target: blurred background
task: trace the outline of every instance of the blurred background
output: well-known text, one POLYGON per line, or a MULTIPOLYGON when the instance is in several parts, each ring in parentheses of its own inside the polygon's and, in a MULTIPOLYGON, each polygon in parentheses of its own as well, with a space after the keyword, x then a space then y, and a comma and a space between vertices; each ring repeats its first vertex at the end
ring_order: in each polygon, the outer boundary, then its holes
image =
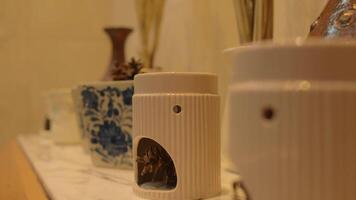
MULTIPOLYGON (((111 48, 109 39, 102 29, 107 26, 124 26, 133 28, 134 32, 128 39, 126 46, 126 54, 127 58, 138 55, 140 47, 134 1, 128 0, 0 0, 0 142, 19 134, 36 133, 43 125, 43 94, 47 91, 54 88, 68 88, 82 82, 99 80, 103 76, 111 56, 111 48)), ((217 73, 220 79, 219 86, 221 95, 225 96, 229 75, 229 64, 222 51, 227 48, 234 47, 239 45, 234 7, 232 0, 167 0, 161 30, 160 44, 156 58, 156 63, 166 71, 200 71, 217 73)), ((314 21, 324 7, 326 0, 275 0, 274 7, 274 40, 281 40, 290 39, 300 36, 304 37, 308 33, 310 24, 314 21)))

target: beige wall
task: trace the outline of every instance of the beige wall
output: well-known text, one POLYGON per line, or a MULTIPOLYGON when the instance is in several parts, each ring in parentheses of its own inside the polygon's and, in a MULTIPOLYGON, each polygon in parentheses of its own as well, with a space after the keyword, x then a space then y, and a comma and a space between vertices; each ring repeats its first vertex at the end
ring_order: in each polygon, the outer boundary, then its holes
POLYGON ((274 35, 276 40, 289 40, 293 38, 299 37, 303 37, 307 36, 311 25, 313 21, 317 19, 325 5, 328 0, 275 0, 275 22, 276 26, 274 28, 274 35))
MULTIPOLYGON (((79 82, 97 80, 101 77, 110 56, 110 45, 108 39, 102 31, 102 26, 113 25, 122 25, 136 27, 136 20, 134 4, 134 0, 4 0, 0 0, 0 89, 1 93, 0 106, 0 139, 19 133, 36 133, 41 124, 43 108, 41 94, 49 89, 56 88, 71 87, 79 82)), ((157 56, 157 65, 162 67, 167 71, 203 71, 219 73, 220 78, 220 94, 225 94, 230 68, 221 50, 238 45, 235 17, 231 0, 167 0, 165 16, 163 23, 160 47, 157 56)), ((313 9, 320 9, 320 3, 312 3, 326 0, 311 1, 307 0, 276 0, 277 16, 277 25, 275 30, 279 38, 286 38, 305 34, 306 25, 311 20, 309 15, 303 20, 299 20, 298 12, 290 8, 295 8, 295 2, 302 2, 312 4, 313 9), (290 26, 289 20, 296 20, 295 26, 290 26)), ((139 43, 137 31, 128 40, 127 56, 138 56, 139 43)), ((303 10, 303 5, 299 4, 298 10, 303 10)), ((308 13, 314 12, 308 9, 308 13)))
POLYGON ((16 133, 34 132, 39 128, 41 112, 41 93, 51 88, 69 87, 81 80, 96 80, 100 75, 108 59, 108 42, 101 30, 102 25, 111 23, 110 7, 111 2, 106 0, 101 1, 91 0, 29 0, 0 0, 0 89, 1 93, 0 106, 0 139, 16 133))
MULTIPOLYGON (((0 101, 0 138, 19 133, 26 133, 35 132, 39 129, 43 110, 41 96, 43 92, 53 88, 71 87, 78 82, 96 80, 100 78, 108 61, 110 53, 109 41, 101 30, 104 25, 123 25, 136 26, 135 8, 132 0, 45 0, 0 0, 0 89, 2 93, 0 101)), ((166 6, 166 15, 163 25, 161 44, 158 54, 157 65, 161 66, 168 71, 208 71, 226 75, 226 66, 221 55, 222 49, 237 45, 233 10, 229 0, 218 1, 214 0, 169 0, 166 6)), ((139 41, 136 33, 129 38, 127 52, 129 56, 138 55, 139 41)))

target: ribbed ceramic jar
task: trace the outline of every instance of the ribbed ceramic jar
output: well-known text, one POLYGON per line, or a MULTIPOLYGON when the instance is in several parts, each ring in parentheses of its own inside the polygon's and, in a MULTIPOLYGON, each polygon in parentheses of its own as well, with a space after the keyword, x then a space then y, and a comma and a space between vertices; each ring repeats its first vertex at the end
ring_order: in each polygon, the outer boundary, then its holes
POLYGON ((356 70, 354 56, 356 49, 356 44, 351 42, 299 42, 295 44, 267 44, 247 46, 234 50, 235 65, 233 83, 229 86, 230 98, 230 132, 227 145, 231 164, 231 169, 241 174, 243 183, 251 200, 331 200, 335 199, 352 200, 356 198, 356 157, 356 70))
POLYGON ((134 192, 141 197, 151 199, 174 199, 178 200, 207 198, 218 194, 221 190, 220 171, 220 130, 219 97, 217 93, 217 77, 211 74, 197 73, 149 73, 136 76, 134 81, 135 87, 135 93, 133 99, 133 121, 134 141, 133 145, 135 178, 134 192))

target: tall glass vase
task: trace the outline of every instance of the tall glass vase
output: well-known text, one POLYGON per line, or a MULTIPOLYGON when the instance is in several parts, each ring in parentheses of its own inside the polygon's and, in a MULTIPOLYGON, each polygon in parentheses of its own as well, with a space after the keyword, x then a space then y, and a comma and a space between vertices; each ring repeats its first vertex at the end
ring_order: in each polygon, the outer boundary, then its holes
POLYGON ((352 38, 356 37, 356 0, 329 0, 326 6, 318 19, 312 24, 310 32, 310 36, 314 37, 337 38, 352 38))

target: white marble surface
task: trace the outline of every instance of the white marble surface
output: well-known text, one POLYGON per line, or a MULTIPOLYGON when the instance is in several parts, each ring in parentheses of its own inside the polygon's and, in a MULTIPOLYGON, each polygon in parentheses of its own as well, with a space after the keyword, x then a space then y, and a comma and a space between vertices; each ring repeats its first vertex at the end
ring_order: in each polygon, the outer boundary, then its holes
MULTIPOLYGON (((133 171, 127 170, 100 168, 94 167, 91 162, 89 155, 85 153, 80 145, 71 145, 61 146, 55 145, 48 137, 41 135, 33 135, 31 136, 20 136, 18 140, 27 156, 31 162, 50 199, 59 200, 76 200, 80 199, 91 200, 102 200, 135 199, 140 199, 133 194, 131 186, 134 182, 133 171)), ((237 175, 226 172, 222 173, 223 190, 222 194, 217 197, 211 198, 211 200, 220 200, 239 199, 232 194, 231 187, 231 183, 239 179, 237 175)))

